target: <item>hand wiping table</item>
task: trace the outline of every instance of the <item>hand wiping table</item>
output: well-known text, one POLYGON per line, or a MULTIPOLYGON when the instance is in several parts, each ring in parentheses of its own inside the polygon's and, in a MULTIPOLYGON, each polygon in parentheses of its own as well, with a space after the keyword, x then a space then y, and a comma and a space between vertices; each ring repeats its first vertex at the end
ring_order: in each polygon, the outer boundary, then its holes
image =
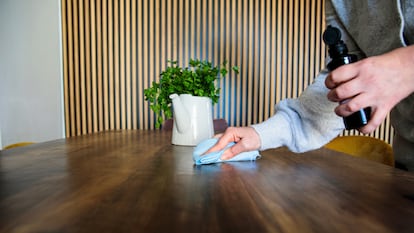
POLYGON ((208 164, 215 163, 225 162, 240 161, 253 161, 260 158, 261 156, 257 150, 253 151, 239 153, 239 154, 227 160, 221 160, 221 157, 225 150, 229 148, 235 144, 234 142, 229 143, 225 148, 219 151, 213 152, 207 154, 203 154, 208 150, 217 143, 218 139, 216 138, 210 138, 212 139, 207 139, 201 142, 194 148, 193 155, 193 159, 196 165, 208 164))

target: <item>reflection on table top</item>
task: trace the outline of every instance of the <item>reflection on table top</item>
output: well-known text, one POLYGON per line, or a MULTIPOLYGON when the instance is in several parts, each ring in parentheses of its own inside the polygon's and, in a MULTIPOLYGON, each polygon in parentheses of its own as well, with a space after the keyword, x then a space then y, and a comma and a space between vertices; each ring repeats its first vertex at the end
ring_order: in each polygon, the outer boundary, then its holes
POLYGON ((0 152, 0 232, 197 232, 393 232, 414 232, 414 174, 398 170, 384 165, 323 149, 301 154, 294 154, 283 148, 261 152, 262 158, 255 162, 238 162, 199 166, 194 166, 192 159, 192 147, 175 146, 170 144, 170 132, 154 131, 115 131, 58 140, 0 152))

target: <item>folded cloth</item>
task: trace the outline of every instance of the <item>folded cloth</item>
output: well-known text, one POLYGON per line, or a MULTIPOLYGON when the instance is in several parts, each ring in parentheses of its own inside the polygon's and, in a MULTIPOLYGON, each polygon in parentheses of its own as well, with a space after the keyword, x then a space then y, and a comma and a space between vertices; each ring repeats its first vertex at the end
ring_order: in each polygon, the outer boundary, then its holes
POLYGON ((214 138, 213 138, 202 141, 194 148, 193 155, 193 159, 196 165, 208 164, 215 163, 223 162, 238 161, 252 161, 257 159, 261 157, 261 156, 257 150, 253 151, 239 153, 239 154, 227 160, 221 160, 221 156, 224 152, 227 149, 235 144, 234 142, 229 143, 225 148, 220 151, 213 152, 203 155, 205 152, 217 143, 218 139, 214 138))

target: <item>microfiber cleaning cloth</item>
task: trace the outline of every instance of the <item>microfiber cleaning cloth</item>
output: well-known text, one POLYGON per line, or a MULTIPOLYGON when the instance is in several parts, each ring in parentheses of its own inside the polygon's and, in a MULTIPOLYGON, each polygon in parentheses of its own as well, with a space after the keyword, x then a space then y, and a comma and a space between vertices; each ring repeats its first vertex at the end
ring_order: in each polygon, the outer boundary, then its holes
POLYGON ((234 142, 228 144, 223 150, 219 151, 213 152, 203 155, 202 154, 206 152, 206 151, 217 143, 218 139, 214 138, 213 138, 202 141, 194 148, 193 154, 193 158, 195 162, 196 165, 198 165, 216 163, 222 162, 241 161, 252 161, 257 159, 261 157, 261 156, 257 150, 253 151, 245 152, 243 152, 227 160, 220 160, 221 156, 224 152, 227 149, 235 144, 234 142))

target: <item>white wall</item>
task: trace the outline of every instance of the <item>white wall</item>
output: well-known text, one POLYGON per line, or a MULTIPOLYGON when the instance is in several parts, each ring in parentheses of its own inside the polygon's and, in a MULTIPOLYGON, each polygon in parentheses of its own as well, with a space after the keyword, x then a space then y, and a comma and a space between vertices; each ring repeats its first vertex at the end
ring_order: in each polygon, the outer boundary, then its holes
POLYGON ((27 141, 40 142, 64 137, 63 121, 62 86, 60 31, 60 0, 0 0, 0 118, 1 144, 5 146, 16 142, 27 141))

